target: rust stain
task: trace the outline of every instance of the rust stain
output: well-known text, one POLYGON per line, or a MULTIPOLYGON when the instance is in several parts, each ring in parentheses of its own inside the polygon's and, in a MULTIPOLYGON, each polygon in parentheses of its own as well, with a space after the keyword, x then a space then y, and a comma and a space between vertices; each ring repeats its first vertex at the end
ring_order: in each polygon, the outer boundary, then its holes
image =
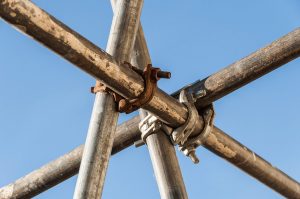
POLYGON ((90 55, 88 56, 91 61, 95 61, 95 59, 90 55))
POLYGON ((228 147, 219 141, 215 135, 214 134, 210 134, 207 139, 206 142, 207 145, 213 146, 213 148, 222 154, 226 157, 228 158, 232 158, 236 156, 236 152, 232 150, 228 147))

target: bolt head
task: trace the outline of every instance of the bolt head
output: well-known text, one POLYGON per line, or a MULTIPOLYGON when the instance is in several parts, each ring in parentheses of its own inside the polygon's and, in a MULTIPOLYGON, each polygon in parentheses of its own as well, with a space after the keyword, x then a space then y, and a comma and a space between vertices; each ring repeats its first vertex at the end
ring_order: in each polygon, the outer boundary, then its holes
POLYGON ((197 98, 195 99, 203 97, 206 95, 206 90, 201 89, 201 90, 198 91, 194 93, 194 98, 197 98))
POLYGON ((200 161, 196 154, 195 155, 195 151, 191 151, 188 156, 189 156, 192 161, 194 164, 198 164, 200 161))

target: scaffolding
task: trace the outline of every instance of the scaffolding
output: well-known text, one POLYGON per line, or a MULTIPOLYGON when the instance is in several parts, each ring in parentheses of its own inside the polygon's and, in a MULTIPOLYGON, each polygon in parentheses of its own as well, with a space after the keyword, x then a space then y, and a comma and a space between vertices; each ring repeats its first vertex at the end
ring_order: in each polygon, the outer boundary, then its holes
POLYGON ((143 0, 111 0, 114 13, 106 51, 101 49, 67 26, 44 11, 28 0, 0 0, 0 16, 4 20, 61 56, 96 79, 96 83, 92 90, 95 95, 95 100, 85 144, 81 146, 6 186, 0 188, 0 198, 30 198, 79 173, 73 197, 77 199, 90 198, 100 198, 102 192, 110 156, 134 144, 139 145, 147 144, 161 198, 183 199, 188 197, 175 151, 174 146, 178 145, 180 150, 195 163, 199 161, 195 152, 197 147, 202 146, 239 168, 280 194, 288 198, 300 198, 300 184, 249 149, 228 135, 213 124, 214 116, 213 102, 296 58, 300 55, 300 29, 298 28, 261 49, 217 72, 202 80, 186 86, 171 95, 157 88, 157 81, 161 78, 170 78, 171 74, 158 68, 152 67, 151 60, 140 21, 143 0), (141 114, 117 126, 119 113, 129 113, 139 109, 141 114))

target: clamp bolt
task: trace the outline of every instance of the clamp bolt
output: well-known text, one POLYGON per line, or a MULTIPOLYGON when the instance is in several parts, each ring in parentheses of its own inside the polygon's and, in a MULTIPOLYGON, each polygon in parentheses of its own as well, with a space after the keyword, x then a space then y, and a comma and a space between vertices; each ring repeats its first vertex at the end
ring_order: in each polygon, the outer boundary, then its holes
POLYGON ((158 71, 157 74, 158 79, 159 78, 163 78, 170 79, 171 77, 171 73, 167 71, 158 71))
POLYGON ((200 162, 199 159, 196 154, 195 151, 191 151, 188 155, 194 164, 196 164, 200 162))

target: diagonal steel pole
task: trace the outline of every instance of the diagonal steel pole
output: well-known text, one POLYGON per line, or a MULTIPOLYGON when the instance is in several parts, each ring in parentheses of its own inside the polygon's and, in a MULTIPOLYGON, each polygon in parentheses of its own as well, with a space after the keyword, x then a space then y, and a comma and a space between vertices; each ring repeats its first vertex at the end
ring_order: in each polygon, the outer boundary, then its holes
MULTIPOLYGON (((16 199, 31 198, 45 191, 69 178, 78 173, 82 156, 84 145, 80 145, 80 146, 66 154, 34 171, 23 177, 19 179, 15 182, 7 186, 0 189, 0 199, 9 199, 13 198, 16 199)), ((113 147, 112 151, 112 155, 132 145, 136 141, 140 139, 140 132, 138 126, 139 121, 140 121, 139 117, 135 117, 135 119, 125 122, 118 126, 115 135, 113 147)))
MULTIPOLYGON (((152 164, 156 178, 161 198, 169 199, 173 199, 177 198, 184 199, 188 198, 186 190, 178 160, 176 154, 174 146, 170 142, 167 136, 163 132, 159 131, 156 135, 150 135, 146 140, 152 162, 152 164)), ((132 51, 131 62, 133 65, 138 66, 142 69, 148 64, 152 63, 148 49, 145 39, 142 27, 140 22, 136 37, 136 41, 134 46, 134 50, 132 51)), ((112 0, 111 3, 115 14, 116 4, 119 0, 112 0)), ((147 115, 147 111, 141 110, 140 113, 140 117, 143 118, 147 115)))
MULTIPOLYGON (((300 198, 300 184, 289 176, 237 141, 218 128, 215 127, 204 147, 248 174, 287 198, 300 198)), ((29 198, 35 196, 45 191, 78 173, 83 149, 83 144, 68 153, 32 172, 10 184, 4 187, 0 188, 0 198, 7 199, 16 198, 14 199, 29 198)), ((132 119, 118 126, 114 142, 112 154, 114 154, 128 147, 140 138, 140 132, 138 128, 139 121, 139 116, 137 116, 132 119)))
MULTIPOLYGON (((84 149, 73 199, 97 199, 101 197, 110 156, 113 145, 114 136, 117 124, 118 116, 119 115, 116 108, 116 104, 112 95, 104 91, 100 91, 96 93, 95 100, 84 149)), ((143 0, 133 0, 127 1, 123 0, 119 0, 117 4, 117 11, 113 18, 110 34, 107 46, 107 52, 114 56, 116 60, 123 61, 129 61, 132 49, 134 44, 139 22, 140 15, 142 10, 143 0)), ((95 84, 99 86, 100 81, 95 84)))
MULTIPOLYGON (((150 135, 146 138, 146 143, 148 148, 152 163, 161 198, 166 199, 187 199, 188 197, 185 186, 180 167, 173 144, 170 141, 166 134, 160 130, 154 134, 150 135)), ((137 66, 145 66, 151 62, 151 60, 145 39, 142 28, 142 26, 139 26, 139 31, 137 35, 137 39, 133 54, 131 61, 132 64, 137 66)), ((146 117, 148 113, 144 110, 140 108, 140 118, 142 119, 146 117)), ((139 68, 143 70, 143 67, 139 68)))
MULTIPOLYGON (((122 96, 128 99, 136 98, 144 91, 144 81, 141 75, 134 71, 129 69, 127 64, 124 64, 90 42, 77 33, 54 18, 28 0, 0 0, 0 16, 6 21, 14 25, 26 34, 31 36, 81 69, 91 75, 122 96)), ((157 115, 165 122, 171 126, 176 127, 184 123, 188 115, 186 107, 160 89, 156 89, 152 100, 143 108, 157 115)))

